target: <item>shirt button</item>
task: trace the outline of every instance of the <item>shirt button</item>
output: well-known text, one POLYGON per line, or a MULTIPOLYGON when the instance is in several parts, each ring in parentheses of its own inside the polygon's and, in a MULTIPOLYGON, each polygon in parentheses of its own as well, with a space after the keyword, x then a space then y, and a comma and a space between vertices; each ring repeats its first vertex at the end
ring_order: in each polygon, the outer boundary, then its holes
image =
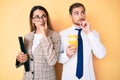
POLYGON ((30 72, 33 74, 34 74, 34 72, 30 72))
POLYGON ((33 58, 31 58, 31 61, 33 61, 33 58))

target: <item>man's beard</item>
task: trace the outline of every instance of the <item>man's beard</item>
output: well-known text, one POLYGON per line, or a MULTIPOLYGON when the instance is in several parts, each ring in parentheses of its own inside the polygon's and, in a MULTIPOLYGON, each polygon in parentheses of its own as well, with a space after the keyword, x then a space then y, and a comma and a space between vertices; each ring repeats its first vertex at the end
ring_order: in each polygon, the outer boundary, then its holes
POLYGON ((80 23, 76 22, 73 21, 74 24, 78 26, 80 26, 80 23))
POLYGON ((82 21, 85 21, 85 19, 81 18, 83 19, 79 19, 79 20, 75 22, 74 20, 73 22, 75 25, 80 26, 82 21))

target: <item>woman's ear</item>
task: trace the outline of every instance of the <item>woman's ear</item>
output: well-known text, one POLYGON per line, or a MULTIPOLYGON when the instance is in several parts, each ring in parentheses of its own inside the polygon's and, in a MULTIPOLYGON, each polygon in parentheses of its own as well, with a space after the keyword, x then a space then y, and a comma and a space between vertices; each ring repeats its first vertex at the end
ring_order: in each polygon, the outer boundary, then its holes
POLYGON ((32 23, 35 23, 35 21, 36 20, 32 19, 32 23))

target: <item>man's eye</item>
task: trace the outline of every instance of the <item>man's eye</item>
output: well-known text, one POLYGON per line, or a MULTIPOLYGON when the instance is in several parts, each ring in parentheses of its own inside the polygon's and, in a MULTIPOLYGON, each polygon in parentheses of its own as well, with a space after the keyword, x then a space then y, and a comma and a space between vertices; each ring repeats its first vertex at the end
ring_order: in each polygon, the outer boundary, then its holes
POLYGON ((79 13, 75 13, 75 15, 79 15, 79 13))
POLYGON ((80 12, 83 14, 85 14, 85 11, 80 12))

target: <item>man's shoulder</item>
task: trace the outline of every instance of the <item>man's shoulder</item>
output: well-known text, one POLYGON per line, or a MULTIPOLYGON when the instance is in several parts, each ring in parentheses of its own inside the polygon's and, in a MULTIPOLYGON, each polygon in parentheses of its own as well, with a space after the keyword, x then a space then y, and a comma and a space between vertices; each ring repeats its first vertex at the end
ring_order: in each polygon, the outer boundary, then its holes
POLYGON ((68 33, 71 29, 71 27, 69 28, 67 28, 60 31, 60 34, 64 34, 68 33))
POLYGON ((97 36, 99 36, 99 34, 96 30, 92 30, 92 33, 97 36))

